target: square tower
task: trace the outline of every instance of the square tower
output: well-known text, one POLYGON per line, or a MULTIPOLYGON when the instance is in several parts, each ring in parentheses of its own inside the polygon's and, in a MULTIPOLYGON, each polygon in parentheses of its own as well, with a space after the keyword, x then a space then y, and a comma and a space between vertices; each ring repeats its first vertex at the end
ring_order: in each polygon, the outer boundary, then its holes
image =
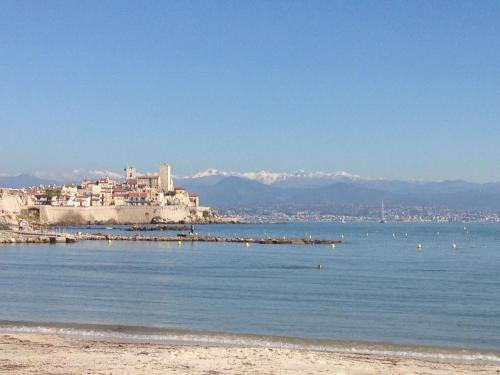
POLYGON ((124 169, 125 175, 125 181, 129 180, 130 179, 135 179, 137 176, 136 168, 132 167, 127 167, 124 169))
POLYGON ((161 191, 166 192, 174 191, 173 181, 171 173, 171 167, 168 163, 164 163, 160 165, 159 186, 161 191))

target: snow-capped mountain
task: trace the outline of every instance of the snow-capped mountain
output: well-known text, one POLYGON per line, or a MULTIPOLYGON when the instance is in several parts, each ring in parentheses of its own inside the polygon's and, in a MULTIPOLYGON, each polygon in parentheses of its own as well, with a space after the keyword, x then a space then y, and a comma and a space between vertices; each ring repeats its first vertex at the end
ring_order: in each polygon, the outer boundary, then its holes
POLYGON ((362 177, 344 171, 330 172, 307 172, 303 170, 299 170, 292 172, 274 172, 263 170, 255 172, 243 172, 227 171, 215 169, 208 169, 189 176, 178 177, 182 180, 199 179, 205 179, 218 180, 218 178, 233 176, 256 181, 268 185, 277 184, 299 180, 324 180, 322 181, 357 180, 362 179, 362 177))
MULTIPOLYGON (((192 181, 197 183, 210 184, 216 183, 226 177, 237 177, 259 182, 266 185, 272 185, 286 187, 295 187, 318 186, 340 181, 349 181, 366 180, 358 175, 351 174, 345 171, 329 172, 308 172, 302 169, 292 172, 273 172, 265 170, 254 172, 246 172, 228 171, 211 168, 186 176, 174 176, 174 179, 180 183, 192 181)), ((54 172, 37 171, 32 174, 34 177, 56 181, 67 182, 78 182, 84 178, 98 178, 109 177, 113 179, 120 180, 123 178, 123 174, 107 170, 74 169, 54 172)))

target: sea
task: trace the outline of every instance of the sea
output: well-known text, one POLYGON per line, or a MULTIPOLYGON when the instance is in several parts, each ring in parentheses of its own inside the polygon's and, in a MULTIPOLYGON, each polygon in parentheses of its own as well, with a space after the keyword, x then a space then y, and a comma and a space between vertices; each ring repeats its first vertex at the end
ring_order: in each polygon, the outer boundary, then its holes
MULTIPOLYGON (((0 331, 68 334, 100 339, 203 345, 233 345, 299 348, 364 353, 388 354, 435 360, 500 363, 500 224, 426 223, 377 223, 302 222, 281 224, 252 224, 196 225, 195 230, 199 234, 256 238, 309 238, 343 240, 339 245, 283 245, 191 242, 83 241, 72 244, 9 244, 0 246, 0 331)), ((105 232, 114 234, 140 234, 127 231, 125 226, 98 227, 55 228, 67 232, 105 232)), ((177 233, 151 231, 139 233, 154 236, 177 233)))

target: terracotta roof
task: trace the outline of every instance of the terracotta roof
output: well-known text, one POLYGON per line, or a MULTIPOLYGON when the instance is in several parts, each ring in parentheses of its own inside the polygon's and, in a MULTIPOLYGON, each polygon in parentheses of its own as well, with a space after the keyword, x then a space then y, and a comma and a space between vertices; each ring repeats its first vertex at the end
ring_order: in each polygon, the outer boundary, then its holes
POLYGON ((130 197, 147 197, 148 193, 146 192, 129 192, 128 195, 130 197))

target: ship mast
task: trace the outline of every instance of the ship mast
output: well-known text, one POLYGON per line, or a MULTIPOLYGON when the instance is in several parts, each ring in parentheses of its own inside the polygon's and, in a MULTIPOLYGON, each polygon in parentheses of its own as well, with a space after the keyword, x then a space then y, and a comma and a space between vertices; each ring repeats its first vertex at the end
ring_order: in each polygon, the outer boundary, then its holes
POLYGON ((381 204, 381 217, 380 221, 381 223, 385 223, 386 222, 385 217, 384 201, 382 199, 381 204))

